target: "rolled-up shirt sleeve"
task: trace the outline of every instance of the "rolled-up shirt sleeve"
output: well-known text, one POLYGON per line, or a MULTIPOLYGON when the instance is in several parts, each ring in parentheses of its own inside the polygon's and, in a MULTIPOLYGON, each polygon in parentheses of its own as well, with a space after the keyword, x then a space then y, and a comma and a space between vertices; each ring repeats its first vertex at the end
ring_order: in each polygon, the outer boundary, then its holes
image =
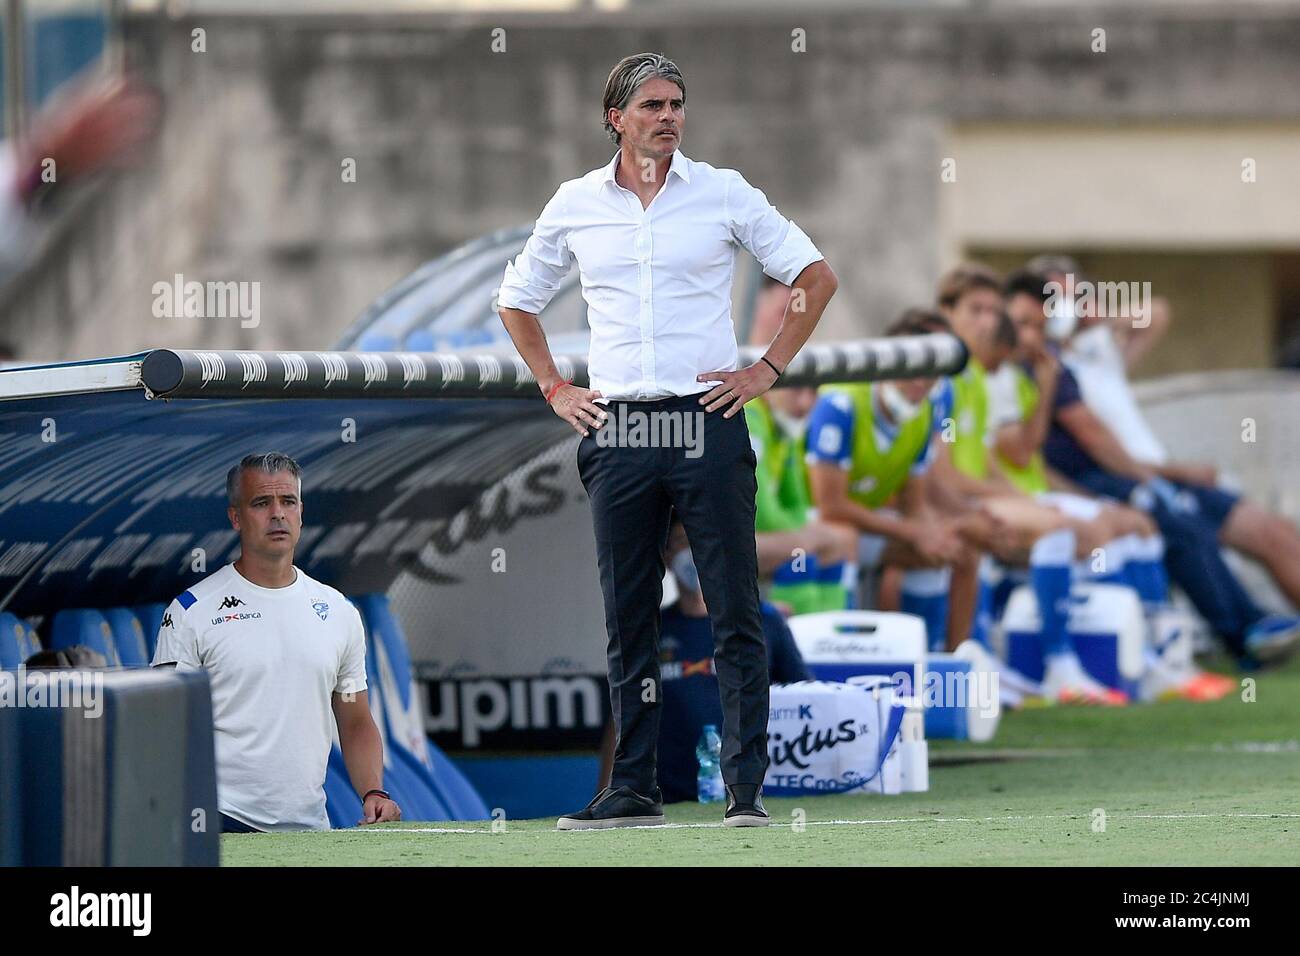
POLYGON ((565 213, 565 188, 563 184, 542 211, 523 249, 513 262, 508 262, 498 296, 498 307, 517 309, 535 314, 540 313, 559 290, 561 282, 571 267, 573 259, 567 240, 568 230, 565 213))
POLYGON ((783 216, 768 200, 763 192, 750 184, 737 172, 732 171, 724 193, 728 224, 734 238, 758 259, 765 273, 787 285, 791 285, 805 267, 825 258, 798 225, 783 216))

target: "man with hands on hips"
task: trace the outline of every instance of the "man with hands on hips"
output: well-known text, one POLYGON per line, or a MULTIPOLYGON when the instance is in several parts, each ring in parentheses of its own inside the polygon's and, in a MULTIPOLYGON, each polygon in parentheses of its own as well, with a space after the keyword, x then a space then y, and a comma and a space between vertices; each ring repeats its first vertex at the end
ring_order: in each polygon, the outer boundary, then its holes
POLYGON ((555 413, 582 435, 577 451, 579 472, 591 502, 608 637, 608 670, 616 742, 611 782, 586 808, 559 819, 561 830, 659 824, 664 820, 655 766, 660 710, 658 638, 665 544, 673 511, 685 526, 711 620, 723 713, 722 773, 728 797, 724 823, 730 827, 768 824, 760 794, 767 763, 768 667, 760 614, 755 543, 755 459, 742 410, 746 402, 768 390, 807 340, 839 283, 810 239, 737 172, 690 160, 679 151, 685 124, 686 84, 678 67, 659 53, 624 57, 606 79, 602 124, 619 149, 608 164, 562 184, 542 212, 522 252, 506 269, 498 300, 502 321, 555 413), (768 274, 794 289, 777 335, 759 362, 740 369, 730 299, 734 258, 739 246, 754 254, 768 274), (590 389, 576 386, 559 375, 538 318, 574 262, 579 266, 590 329, 590 389), (596 441, 591 430, 636 413, 697 417, 701 451, 596 441))

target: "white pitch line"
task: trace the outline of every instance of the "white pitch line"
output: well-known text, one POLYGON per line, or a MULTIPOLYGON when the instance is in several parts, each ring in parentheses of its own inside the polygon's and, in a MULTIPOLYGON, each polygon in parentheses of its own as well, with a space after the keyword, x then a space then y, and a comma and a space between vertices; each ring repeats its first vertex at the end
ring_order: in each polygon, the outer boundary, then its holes
MULTIPOLYGON (((843 820, 808 820, 803 826, 857 826, 920 823, 981 823, 1014 822, 1037 820, 1088 820, 1088 814, 1056 814, 1052 815, 1018 815, 975 817, 928 817, 843 820)), ((1138 819, 1165 820, 1214 819, 1300 819, 1300 813, 1197 813, 1175 814, 1115 814, 1107 814, 1110 820, 1138 819)), ((417 828, 358 828, 357 832, 405 834, 451 834, 508 832, 511 827, 498 831, 480 828, 441 828, 437 827, 417 828)), ((723 823, 670 823, 662 825, 565 831, 591 833, 633 830, 704 829, 723 828, 723 823)), ((773 822, 770 827, 793 827, 793 823, 773 822)), ((529 830, 525 832, 561 832, 529 830)))

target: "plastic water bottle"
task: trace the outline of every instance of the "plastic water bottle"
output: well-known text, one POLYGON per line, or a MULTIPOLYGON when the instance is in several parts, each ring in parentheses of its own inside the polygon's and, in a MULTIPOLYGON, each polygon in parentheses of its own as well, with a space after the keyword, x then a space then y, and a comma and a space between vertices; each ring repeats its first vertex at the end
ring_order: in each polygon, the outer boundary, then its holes
POLYGON ((697 780, 698 800, 702 803, 718 802, 723 800, 725 795, 720 765, 721 742, 716 725, 706 725, 697 744, 696 752, 699 765, 697 780))
POLYGON ((924 737, 924 713, 918 699, 905 699, 906 710, 901 724, 898 748, 901 792, 928 792, 928 743, 924 737))

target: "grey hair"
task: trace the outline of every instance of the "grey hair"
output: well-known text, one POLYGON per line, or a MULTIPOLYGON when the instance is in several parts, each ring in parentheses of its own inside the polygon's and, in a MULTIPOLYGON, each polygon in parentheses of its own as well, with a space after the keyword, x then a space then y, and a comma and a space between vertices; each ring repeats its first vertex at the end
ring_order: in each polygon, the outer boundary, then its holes
POLYGON ((288 470, 297 480, 301 497, 302 470, 296 460, 285 454, 277 452, 268 453, 247 455, 228 471, 226 483, 228 499, 230 507, 238 507, 239 503, 240 480, 243 472, 247 470, 255 470, 270 474, 288 470))
POLYGON ((684 79, 677 65, 662 54, 646 52, 625 57, 612 69, 607 79, 604 91, 602 121, 607 134, 615 144, 621 144, 621 136, 609 120, 609 109, 625 110, 636 89, 651 78, 662 78, 672 81, 681 89, 683 104, 686 98, 686 87, 684 79))

